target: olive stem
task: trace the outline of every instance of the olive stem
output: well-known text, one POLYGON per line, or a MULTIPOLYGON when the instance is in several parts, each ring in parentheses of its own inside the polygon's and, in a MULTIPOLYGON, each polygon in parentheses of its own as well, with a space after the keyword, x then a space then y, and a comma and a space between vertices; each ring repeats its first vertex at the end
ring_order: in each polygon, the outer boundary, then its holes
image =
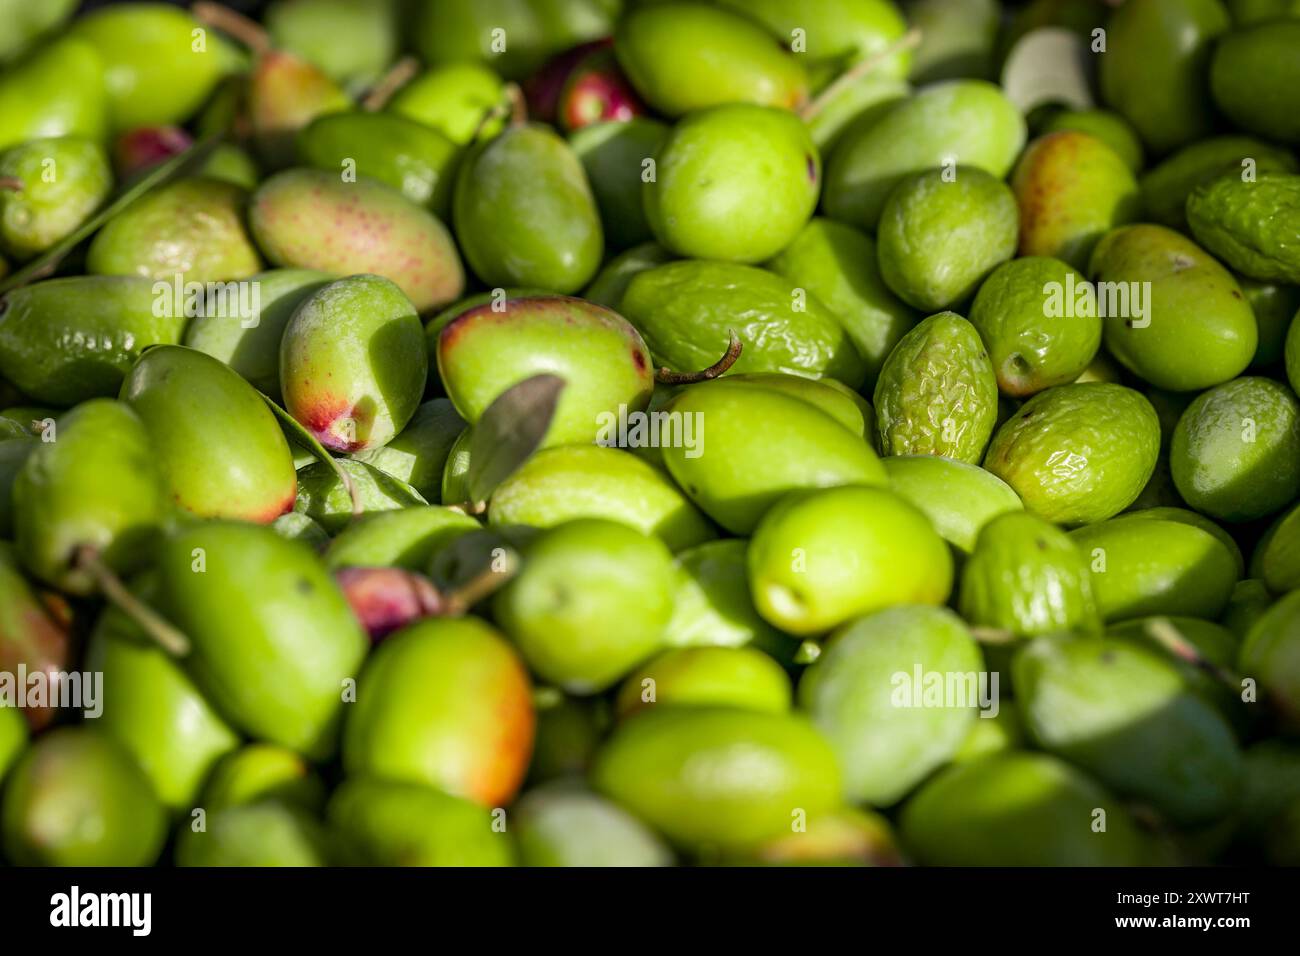
POLYGON ((275 401, 263 392, 257 392, 272 413, 299 444, 312 453, 318 460, 327 464, 333 471, 349 495, 352 507, 352 515, 354 519, 365 513, 365 509, 358 488, 349 473, 321 444, 316 437, 275 401))
POLYGON ((505 95, 509 104, 510 112, 510 126, 519 127, 527 123, 528 119, 527 102, 522 90, 518 84, 510 83, 505 86, 505 95))
POLYGON ((168 653, 175 657, 185 656, 190 650, 190 643, 187 637, 155 611, 132 594, 113 570, 105 564, 97 550, 89 546, 83 546, 76 553, 74 564, 93 578, 105 598, 125 614, 168 653))
POLYGON ((1207 659, 1183 634, 1172 622, 1165 618, 1156 618, 1146 622, 1145 631, 1152 640, 1177 658, 1207 673, 1217 680, 1229 686, 1236 687, 1240 685, 1240 681, 1235 674, 1207 659))
POLYGON ((25 188, 25 184, 23 180, 19 178, 10 176, 0 176, 0 189, 15 191, 20 191, 25 188))
POLYGON ((273 49, 268 32, 258 23, 238 12, 222 4, 211 2, 198 2, 193 5, 191 12, 196 19, 233 37, 259 56, 269 53, 273 49))
POLYGON ((496 591, 511 579, 518 570, 518 560, 513 552, 506 550, 506 565, 501 571, 490 566, 477 574, 465 583, 447 593, 445 597, 445 613, 452 615, 462 615, 480 601, 496 591))
POLYGON ((466 501, 453 505, 447 506, 448 510, 455 511, 468 516, 478 516, 486 513, 488 505, 486 501, 466 501))
POLYGON ((470 137, 470 142, 477 142, 483 131, 489 124, 498 119, 503 118, 509 114, 511 107, 507 102, 503 101, 486 109, 479 120, 470 137))
POLYGON ((662 366, 655 374, 655 381, 661 384, 692 384, 717 378, 729 370, 739 358, 743 349, 743 343, 734 329, 728 329, 729 342, 726 352, 717 362, 705 369, 695 372, 676 372, 662 366))
POLYGON ((979 643, 990 645, 1007 645, 1015 642, 1018 638, 1012 631, 1000 628, 977 626, 970 629, 971 636, 979 643))
POLYGON ((370 90, 362 102, 362 107, 365 111, 374 112, 383 109, 395 93, 413 79, 420 72, 419 62, 413 57, 407 56, 402 58, 380 78, 370 90))
POLYGON ((800 117, 806 122, 818 115, 826 105, 844 90, 872 72, 888 59, 899 53, 915 48, 923 38, 920 28, 912 28, 888 46, 863 60, 844 72, 825 88, 821 93, 802 108, 799 112, 800 117))

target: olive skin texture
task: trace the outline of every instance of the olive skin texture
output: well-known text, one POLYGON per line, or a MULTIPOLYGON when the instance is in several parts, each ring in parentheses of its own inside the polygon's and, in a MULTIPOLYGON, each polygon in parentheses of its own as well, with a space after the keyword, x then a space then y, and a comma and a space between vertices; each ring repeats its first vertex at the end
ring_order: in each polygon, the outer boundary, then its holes
POLYGON ((349 707, 343 745, 343 766, 350 775, 369 774, 400 781, 423 784, 492 808, 509 802, 522 783, 533 744, 536 720, 530 678, 514 649, 493 627, 476 618, 419 620, 389 637, 368 659, 357 688, 356 704, 349 707))
POLYGON ((413 571, 426 569, 434 556, 461 536, 480 527, 473 518, 448 508, 428 506, 411 507, 368 515, 351 523, 332 540, 324 556, 327 565, 332 569, 344 567, 398 567, 413 571))
POLYGON ((1008 483, 1019 494, 1027 510, 1056 523, 1078 525, 1101 520, 1119 513, 1136 499, 1155 468, 1160 445, 1160 424, 1150 402, 1134 390, 1110 383, 1092 382, 1058 386, 1040 393, 1024 404, 995 434, 985 457, 984 467, 1008 483))
POLYGON ((428 505, 427 501, 410 485, 368 464, 352 459, 342 459, 337 466, 349 475, 357 501, 353 501, 353 494, 339 477, 333 466, 321 461, 314 461, 297 471, 297 490, 293 506, 295 512, 307 515, 331 535, 341 534, 355 518, 428 505), (355 514, 359 503, 360 515, 355 514))
POLYGON ((1142 143, 1133 127, 1119 114, 1103 109, 1066 109, 1059 112, 1051 118, 1043 128, 1044 132, 1076 131, 1088 134, 1101 141, 1119 156, 1129 170, 1136 176, 1145 166, 1145 153, 1142 143))
POLYGON ((1099 77, 1102 100, 1132 123, 1148 148, 1161 154, 1207 135, 1213 129, 1213 114, 1206 75, 1213 41, 1230 26, 1227 14, 1219 0, 1155 0, 1114 10, 1105 26, 1109 37, 1106 55, 1101 58, 1099 77))
POLYGON ((256 316, 249 316, 240 321, 222 315, 201 315, 193 317, 185 332, 183 344, 213 356, 230 366, 258 390, 278 401, 282 399, 279 368, 281 341, 294 311, 303 300, 329 283, 331 277, 325 273, 298 269, 276 269, 256 274, 246 281, 257 288, 259 310, 256 316))
POLYGON ((5 148, 39 138, 71 135, 97 141, 104 140, 108 125, 108 100, 104 79, 104 64, 96 49, 82 39, 63 37, 56 41, 37 48, 6 69, 0 89, 0 148, 5 148))
POLYGON ((447 398, 439 398, 420 404, 404 429, 384 446, 351 454, 355 460, 371 466, 409 485, 427 500, 439 501, 443 472, 453 444, 467 425, 447 398))
POLYGON ((164 488, 155 464, 156 456, 141 418, 127 405, 106 398, 85 402, 59 420, 56 441, 40 442, 23 464, 13 487, 15 544, 25 567, 43 581, 73 594, 90 595, 98 590, 96 579, 78 559, 83 549, 92 549, 106 566, 122 574, 140 569, 147 560, 164 516, 164 488))
POLYGON ((143 420, 168 498, 176 508, 204 517, 234 518, 265 523, 292 509, 297 484, 290 450, 276 420, 252 387, 230 368, 202 352, 180 346, 168 346, 151 349, 136 364, 122 386, 121 397, 143 420))
POLYGON ((980 461, 992 433, 997 413, 997 383, 987 351, 971 323, 953 312, 942 312, 920 322, 904 336, 884 364, 874 392, 879 444, 884 455, 931 454, 974 463, 980 461))
POLYGON ((807 222, 815 207, 821 183, 821 160, 804 123, 785 110, 738 104, 694 113, 681 121, 669 133, 655 155, 655 178, 642 186, 646 218, 657 241, 668 250, 684 257, 754 263, 768 259, 790 243, 807 222))
POLYGON ((791 637, 768 624, 754 608, 747 581, 746 560, 748 542, 742 538, 705 542, 677 554, 677 579, 673 602, 673 616, 665 631, 665 642, 674 647, 740 647, 750 645, 762 650, 783 663, 791 662, 798 645, 791 637))
POLYGON ((1058 288, 1063 296, 1070 280, 1082 289, 1087 279, 1060 259, 1024 255, 999 266, 982 284, 971 307, 969 317, 987 347, 1001 393, 1024 398, 1050 387, 1075 381, 1096 357, 1102 339, 1102 319, 1095 314, 1048 319, 1045 315, 1045 289, 1058 288))
POLYGON ((185 666, 205 694, 235 726, 258 739, 288 747, 315 761, 334 754, 346 685, 359 671, 368 643, 339 589, 310 549, 262 527, 236 522, 210 522, 195 525, 166 538, 158 552, 156 566, 161 597, 160 610, 189 637, 192 647, 185 666), (231 606, 227 595, 244 592, 250 600, 231 606))
POLYGON ((1194 400, 1180 418, 1170 448, 1171 471, 1178 491, 1191 507, 1220 520, 1236 522, 1261 518, 1279 511, 1300 494, 1300 402, 1286 386, 1264 377, 1242 377, 1204 392, 1194 400))
MULTIPOLYGON (((186 811, 192 807, 209 772, 221 757, 235 749, 240 741, 235 732, 213 708, 176 660, 154 643, 114 607, 102 612, 87 649, 87 666, 103 675, 106 697, 102 716, 95 723, 132 754, 169 812, 186 811)), ((139 591, 146 598, 157 593, 152 580, 139 591)))
POLYGON ((885 473, 868 443, 807 402, 749 384, 737 384, 725 378, 718 382, 702 383, 683 391, 665 407, 669 414, 677 413, 705 425, 696 448, 677 443, 661 448, 664 463, 674 479, 706 514, 737 535, 751 533, 767 510, 788 491, 845 484, 885 484, 885 473))
POLYGON ((207 44, 195 45, 193 34, 200 24, 184 11, 155 3, 128 3, 97 10, 74 21, 68 33, 93 45, 102 58, 112 128, 119 131, 135 127, 176 123, 192 115, 213 90, 224 71, 225 41, 214 31, 207 31, 207 44))
POLYGON ((822 655, 805 672, 798 687, 798 699, 834 747, 845 775, 845 795, 852 801, 878 806, 890 806, 958 750, 976 717, 977 699, 926 702, 924 686, 914 684, 918 675, 923 683, 925 673, 974 674, 984 670, 980 652, 963 623, 949 610, 934 607, 898 606, 860 618, 833 636, 822 655))
POLYGON ((487 808, 427 786, 364 777, 346 780, 331 798, 326 815, 340 838, 342 855, 348 864, 374 866, 513 866, 514 854, 509 835, 493 829, 493 816, 487 808))
POLYGON ((669 129, 666 125, 648 117, 637 116, 627 120, 613 120, 589 124, 569 134, 569 142, 584 167, 600 212, 606 245, 609 250, 624 250, 651 240, 652 234, 643 208, 642 187, 642 172, 645 161, 654 158, 669 129))
POLYGON ((1300 255, 1294 240, 1294 211, 1300 207, 1300 176, 1293 173, 1262 173, 1253 181, 1244 181, 1240 176, 1226 175, 1194 189, 1187 201, 1187 219, 1197 240, 1239 273, 1254 279, 1300 284, 1300 255))
POLYGON ((1256 545, 1250 564, 1251 577, 1260 579, 1273 592, 1283 594, 1300 586, 1300 502, 1281 514, 1269 527, 1256 545))
POLYGON ((1077 768, 1048 754, 1015 751, 949 767, 924 785, 904 807, 900 832, 905 847, 924 865, 953 866, 1137 866, 1147 861, 1142 833, 1121 802, 1077 768), (1100 833, 1092 827, 1098 807, 1106 811, 1106 829, 1100 833), (1035 794, 1034 800, 1024 800, 1023 794, 1035 794))
POLYGON ((601 422, 625 412, 643 411, 648 403, 654 380, 649 351, 637 330, 614 311, 572 297, 531 296, 506 300, 502 309, 490 303, 469 309, 444 326, 437 340, 438 373, 450 399, 469 424, 475 424, 492 402, 513 385, 536 374, 548 373, 560 376, 566 383, 544 441, 545 446, 598 441, 601 422))
POLYGON ((16 259, 23 260, 38 255, 71 233, 100 206, 112 188, 113 179, 103 147, 93 141, 74 137, 33 140, 0 153, 0 177, 9 177, 21 183, 21 188, 0 190, 0 247, 16 259), (53 178, 45 174, 54 169, 53 178))
POLYGON ((1019 110, 990 82, 963 79, 937 83, 924 88, 877 119, 848 129, 829 160, 822 203, 826 216, 874 232, 891 189, 904 177, 937 166, 959 163, 981 169, 1000 179, 1009 172, 1025 141, 1026 127, 1019 110))
POLYGON ((803 716, 763 714, 728 708, 682 708, 654 709, 622 724, 598 754, 590 776, 593 788, 629 810, 679 846, 699 852, 715 848, 743 848, 788 831, 792 812, 799 807, 811 817, 835 807, 841 796, 840 774, 831 748, 803 716), (767 770, 762 774, 752 773, 755 759, 767 770))
POLYGON ((883 208, 877 229, 879 270, 886 283, 900 298, 917 309, 933 312, 954 307, 971 297, 988 273, 1015 254, 1017 238, 1016 198, 1004 183, 982 169, 957 167, 951 174, 946 169, 929 170, 904 178, 894 187, 883 208))
POLYGON ((1100 140, 1081 132, 1061 132, 1046 135, 1029 144, 1010 181, 1020 208, 1019 255, 1057 257, 1077 269, 1086 269, 1093 248, 1107 230, 1137 220, 1140 208, 1137 182, 1122 159, 1100 140))
POLYGON ((566 445, 542 450, 496 489, 489 503, 488 524, 501 527, 519 525, 547 528, 575 518, 590 517, 609 518, 659 536, 674 552, 717 537, 712 525, 661 469, 622 449, 599 446, 566 445))
POLYGON ((962 569, 959 605, 963 618, 975 625, 1003 629, 1021 638, 1066 631, 1097 632, 1102 621, 1093 592, 1087 554, 1063 531, 1033 514, 1014 513, 993 518, 981 531, 971 556, 962 569))
POLYGON ((297 150, 305 165, 335 173, 345 170, 380 181, 400 191, 410 201, 426 207, 442 219, 448 218, 456 167, 461 155, 458 146, 440 133, 405 117, 390 113, 343 112, 319 116, 297 134, 297 150))
POLYGON ((641 333, 657 363, 681 372, 709 368, 727 348, 730 329, 734 329, 746 346, 732 368, 736 374, 751 372, 785 372, 817 378, 829 376, 855 389, 865 378, 866 366, 843 327, 828 307, 787 280, 764 270, 740 264, 699 260, 682 260, 648 268, 632 277, 617 307, 641 333))
POLYGON ((1002 480, 976 465, 938 456, 920 454, 887 456, 882 460, 892 491, 925 513, 938 533, 959 552, 968 554, 974 549, 979 531, 997 516, 1009 512, 1022 512, 1024 507, 1017 493, 1002 480))
POLYGON ((1215 48, 1210 69, 1210 85, 1216 106, 1238 126, 1253 133, 1290 144, 1300 144, 1300 100, 1296 97, 1300 84, 1300 71, 1293 52, 1300 46, 1300 21, 1279 19, 1232 32, 1221 39, 1215 48))
POLYGON ((200 797, 201 805, 210 813, 216 813, 228 807, 244 805, 270 800, 316 812, 325 804, 325 791, 323 782, 302 756, 287 748, 266 743, 250 743, 230 752, 216 763, 204 786, 200 797))
POLYGON ((569 145, 552 131, 534 124, 512 127, 498 137, 472 149, 462 161, 453 196, 453 219, 461 248, 471 269, 488 287, 528 286, 564 294, 574 293, 589 282, 599 267, 604 245, 599 212, 583 167, 569 145))
POLYGON ((664 652, 629 675, 618 692, 616 706, 620 718, 626 718, 648 707, 667 706, 728 706, 772 713, 788 712, 791 705, 791 681, 783 668, 764 652, 752 648, 696 647, 674 649, 664 652))
POLYGON ((620 22, 615 33, 614 49, 620 65, 641 98, 663 114, 674 117, 716 105, 740 102, 791 109, 800 106, 808 94, 808 80, 799 58, 781 49, 762 28, 745 17, 703 3, 648 4, 632 9, 620 22))
POLYGON ((562 783, 532 790, 517 805, 514 818, 521 865, 535 867, 556 866, 585 867, 668 866, 674 862, 673 854, 653 832, 636 818, 608 800, 582 789, 562 783))
POLYGON ((767 621, 789 633, 802 635, 822 633, 860 615, 898 604, 942 604, 950 594, 954 565, 948 548, 923 513, 886 489, 851 485, 843 487, 791 493, 765 514, 755 531, 748 552, 749 579, 755 606, 767 621))
POLYGON ((177 867, 313 867, 327 865, 327 838, 316 821, 298 808, 269 801, 258 803, 228 807, 212 814, 203 831, 184 828, 177 842, 175 860, 177 867))
MULTIPOLYGON (((458 62, 431 68, 398 90, 385 108, 389 111, 416 121, 441 133, 453 142, 462 146, 470 142, 489 110, 501 102, 503 93, 502 79, 485 65, 468 62, 458 62)), ((500 132, 500 121, 484 123, 482 133, 490 136, 500 132)))
MULTIPOLYGON (((775 36, 789 38, 797 27, 806 33, 806 57, 813 62, 809 72, 815 86, 820 86, 824 77, 836 73, 843 63, 854 63, 882 52, 905 33, 906 23, 894 4, 880 0, 813 0, 809 2, 790 2, 786 0, 722 0, 722 4, 762 23, 775 36)), ((912 58, 910 51, 901 50, 880 64, 873 74, 893 78, 904 78, 912 58)))
POLYGON ((1252 312, 1231 274, 1201 248, 1174 230, 1145 223, 1112 230, 1094 248, 1089 269, 1095 283, 1113 283, 1122 290, 1151 289, 1145 301, 1144 315, 1137 315, 1136 298, 1121 295, 1110 307, 1102 325, 1106 347, 1121 364, 1156 387, 1178 392, 1200 390, 1233 378, 1249 365, 1259 339, 1252 312))
POLYGON ((353 183, 342 183, 336 175, 322 170, 290 169, 267 178, 251 196, 249 214, 250 229, 266 259, 275 266, 312 269, 338 276, 373 273, 396 282, 421 314, 450 303, 462 294, 465 278, 459 254, 446 228, 435 216, 391 188, 373 180, 359 179, 353 183))
POLYGON ((96 234, 87 253, 87 270, 94 275, 138 275, 167 282, 204 283, 246 279, 261 270, 261 259, 244 226, 244 209, 249 194, 241 187, 219 180, 198 177, 176 181, 147 195, 115 218, 96 234))
POLYGON ((44 281, 5 293, 0 299, 0 372, 31 398, 64 408, 93 397, 116 397, 126 374, 147 345, 179 344, 187 319, 183 309, 156 309, 155 284, 142 277, 79 276, 44 281))
POLYGON ((1291 737, 1300 736, 1300 643, 1297 639, 1297 623, 1300 619, 1300 592, 1291 592, 1278 601, 1256 621, 1248 633, 1240 650, 1239 667, 1246 675, 1258 678, 1266 701, 1275 714, 1282 730, 1291 737))
POLYGON ((546 531, 524 549, 522 570, 493 600, 494 616, 536 674, 570 693, 584 695, 603 691, 662 646, 664 629, 671 616, 675 578, 671 553, 660 540, 613 521, 581 518, 546 531))
POLYGON ((386 445, 406 426, 420 404, 429 371, 423 328, 413 304, 395 283, 374 274, 341 279, 311 294, 299 304, 284 331, 280 349, 280 381, 286 409, 328 449, 352 453, 386 445))
POLYGON ((867 366, 865 391, 872 389, 886 359, 901 338, 917 322, 918 314, 891 291, 879 273, 875 240, 857 228, 817 216, 810 221, 793 241, 765 266, 806 290, 828 307, 840 323, 867 366))
POLYGON ((104 734, 85 726, 55 729, 31 746, 9 771, 0 812, 0 826, 7 855, 15 864, 33 866, 147 866, 155 863, 167 834, 165 812, 146 779, 126 751, 104 734))
POLYGON ((430 66, 485 62, 507 79, 519 80, 543 65, 547 57, 588 41, 611 35, 616 7, 598 0, 416 0, 402 25, 409 31, 409 43, 430 66), (498 37, 509 38, 503 45, 498 37))
POLYGON ((1150 651, 1112 639, 1044 638, 1027 644, 1016 656, 1013 666, 1017 695, 1029 734, 1040 746, 1091 773, 1120 794, 1144 799, 1184 826, 1210 822, 1232 810, 1241 783, 1242 757, 1235 735, 1217 709, 1192 692, 1175 666, 1150 651))
POLYGON ((1237 135, 1227 135, 1207 138, 1182 148, 1144 174, 1139 182, 1145 221, 1187 231, 1187 221, 1185 209, 1188 197, 1195 188, 1230 173, 1241 174, 1247 160, 1251 161, 1258 172, 1295 172, 1300 165, 1290 152, 1258 139, 1237 135))

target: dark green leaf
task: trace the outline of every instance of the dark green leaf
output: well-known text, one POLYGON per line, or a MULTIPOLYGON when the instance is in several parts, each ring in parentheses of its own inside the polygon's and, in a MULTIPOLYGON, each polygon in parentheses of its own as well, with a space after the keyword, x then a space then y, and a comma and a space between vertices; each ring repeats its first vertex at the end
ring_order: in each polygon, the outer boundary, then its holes
POLYGON ((487 409, 474 427, 470 441, 470 464, 467 479, 473 502, 486 501, 497 487, 528 460, 541 444, 554 416, 559 397, 565 385, 564 380, 555 375, 541 374, 520 382, 497 397, 487 409))

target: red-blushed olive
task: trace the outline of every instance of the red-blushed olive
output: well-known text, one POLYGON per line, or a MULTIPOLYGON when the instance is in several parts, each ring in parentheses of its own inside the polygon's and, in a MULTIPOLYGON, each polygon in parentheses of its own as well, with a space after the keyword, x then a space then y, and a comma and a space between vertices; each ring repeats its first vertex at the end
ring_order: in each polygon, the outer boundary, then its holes
POLYGON ((343 763, 348 774, 368 774, 430 786, 493 808, 510 802, 522 782, 531 754, 536 721, 530 677, 512 646, 493 628, 478 618, 423 619, 392 635, 369 658, 357 686, 356 703, 349 705, 343 745, 343 763))

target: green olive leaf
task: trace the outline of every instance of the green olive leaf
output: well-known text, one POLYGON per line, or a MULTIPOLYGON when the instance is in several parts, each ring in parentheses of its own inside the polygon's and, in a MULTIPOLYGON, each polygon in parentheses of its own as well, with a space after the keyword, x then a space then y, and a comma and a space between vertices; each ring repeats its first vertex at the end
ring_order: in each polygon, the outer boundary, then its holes
POLYGON ((258 390, 258 394, 279 421, 283 429, 294 441, 332 469, 346 490, 352 503, 353 517, 358 516, 364 512, 364 506, 361 500, 360 494, 352 477, 339 461, 326 450, 309 430, 304 427, 290 414, 267 395, 258 390))
POLYGON ((486 501, 497 487, 527 461, 540 446, 549 428, 565 383, 562 378, 549 374, 541 374, 523 380, 501 394, 490 404, 474 427, 470 441, 470 463, 467 480, 473 502, 486 501))
POLYGON ((1049 27, 1028 32, 1012 48, 1003 67, 1001 82, 1007 97, 1024 113, 1044 104, 1062 104, 1075 109, 1086 109, 1094 106, 1093 87, 1095 60, 1083 39, 1072 31, 1056 27, 1049 27))

